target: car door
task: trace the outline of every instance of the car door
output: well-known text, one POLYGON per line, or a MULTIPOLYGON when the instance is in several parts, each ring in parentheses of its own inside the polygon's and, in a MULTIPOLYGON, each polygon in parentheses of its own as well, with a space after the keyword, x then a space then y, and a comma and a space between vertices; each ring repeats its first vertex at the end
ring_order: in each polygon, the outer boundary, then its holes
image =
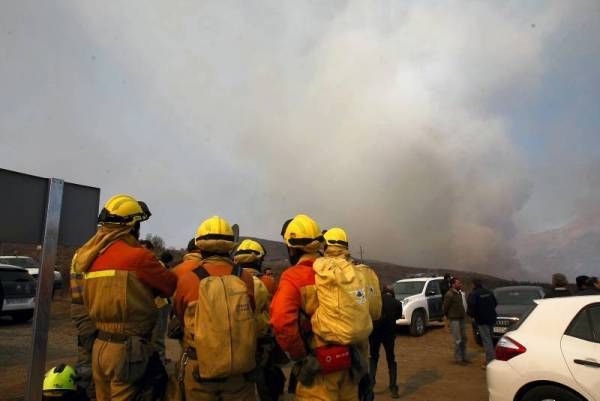
POLYGON ((439 319, 443 317, 443 307, 442 305, 443 301, 439 283, 439 280, 432 280, 428 282, 426 287, 425 294, 427 298, 429 317, 430 320, 435 320, 439 319))
POLYGON ((573 320, 566 332, 561 341, 561 348, 567 365, 574 379, 586 392, 592 396, 594 400, 600 401, 600 303, 585 306, 573 320))

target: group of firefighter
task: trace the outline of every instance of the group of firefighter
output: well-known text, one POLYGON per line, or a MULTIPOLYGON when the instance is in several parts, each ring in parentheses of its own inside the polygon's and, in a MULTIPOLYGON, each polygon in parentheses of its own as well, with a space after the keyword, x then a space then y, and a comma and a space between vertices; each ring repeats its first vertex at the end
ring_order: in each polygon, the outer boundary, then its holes
MULTIPOLYGON (((349 401, 372 400, 379 351, 369 353, 369 338, 375 325, 382 317, 382 294, 377 275, 367 266, 353 261, 349 253, 348 237, 343 229, 335 228, 325 231, 309 216, 300 214, 284 223, 281 233, 288 252, 290 264, 275 285, 274 277, 261 273, 266 249, 257 241, 246 239, 237 244, 231 225, 224 219, 215 215, 200 224, 181 263, 170 270, 139 242, 140 223, 152 216, 145 203, 127 195, 116 195, 108 200, 99 214, 97 232, 75 254, 71 268, 72 315, 78 334, 79 357, 75 369, 65 364, 54 368, 45 375, 44 396, 105 401, 147 400, 224 401, 277 400, 284 392, 286 379, 281 367, 291 367, 287 390, 298 400, 349 401), (170 378, 150 338, 157 320, 157 297, 172 298, 173 311, 168 330, 169 337, 178 339, 181 346, 180 357, 170 378)), ((398 398, 392 340, 392 357, 388 359, 391 397, 398 398)))

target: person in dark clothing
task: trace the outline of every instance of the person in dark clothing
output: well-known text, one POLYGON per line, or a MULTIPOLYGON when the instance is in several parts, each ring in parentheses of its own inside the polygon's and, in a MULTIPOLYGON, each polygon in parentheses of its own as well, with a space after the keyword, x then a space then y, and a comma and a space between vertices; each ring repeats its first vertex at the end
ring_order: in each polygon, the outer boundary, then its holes
POLYGON ((172 263, 174 259, 173 254, 167 251, 165 251, 161 253, 159 259, 165 266, 165 267, 170 268, 172 263))
POLYGON ((451 286, 451 281, 453 277, 448 273, 446 273, 442 282, 440 282, 440 288, 442 296, 446 296, 445 295, 450 289, 452 285, 451 286))
POLYGON ((546 294, 545 298, 550 298, 565 297, 573 295, 568 288, 568 282, 564 274, 559 273, 555 273, 552 277, 552 282, 553 288, 546 294))
POLYGON ((581 275, 576 277, 576 281, 577 291, 578 293, 587 289, 587 282, 589 279, 590 278, 586 275, 581 275))
POLYGON ((591 277, 587 280, 586 284, 586 288, 577 294, 580 295, 600 295, 600 280, 596 277, 591 277))
POLYGON ((374 385, 379 357, 379 350, 382 343, 386 354, 386 358, 389 374, 389 387, 392 398, 399 398, 397 382, 397 366, 394 353, 396 331, 396 320, 402 315, 402 303, 395 298, 394 290, 384 287, 382 290, 382 309, 381 318, 373 323, 373 330, 369 338, 370 354, 370 372, 372 384, 374 385))
POLYGON ((492 329, 496 321, 497 315, 496 311, 497 301, 493 293, 489 290, 483 287, 481 280, 477 279, 473 279, 473 289, 468 298, 467 303, 467 314, 474 319, 479 331, 486 358, 486 365, 495 358, 495 348, 492 339, 492 329))

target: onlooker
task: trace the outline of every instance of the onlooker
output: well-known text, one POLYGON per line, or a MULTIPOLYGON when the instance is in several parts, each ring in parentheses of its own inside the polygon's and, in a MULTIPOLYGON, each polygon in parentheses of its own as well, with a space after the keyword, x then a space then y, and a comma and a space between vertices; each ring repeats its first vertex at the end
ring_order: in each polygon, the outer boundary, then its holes
POLYGON ((486 359, 486 363, 483 368, 495 358, 495 348, 492 339, 492 329, 497 317, 496 311, 497 301, 493 293, 487 289, 483 287, 481 280, 477 279, 473 279, 473 289, 468 298, 468 307, 467 311, 468 315, 472 317, 477 325, 480 336, 485 353, 486 359))
POLYGON ((579 295, 600 295, 600 280, 596 277, 590 277, 587 282, 586 284, 586 288, 582 291, 577 294, 579 295))
POLYGON ((444 313, 449 322, 454 344, 454 357, 456 363, 468 363, 466 348, 467 341, 466 332, 466 315, 462 288, 463 284, 458 278, 451 278, 451 287, 447 292, 444 297, 443 307, 444 313))
POLYGON ((165 265, 166 268, 170 268, 171 266, 172 261, 173 263, 174 258, 171 252, 165 251, 160 254, 159 259, 163 265, 165 265))
POLYGON ((389 387, 391 394, 391 398, 399 398, 397 380, 397 366, 394 353, 396 330, 396 321, 402 314, 402 303, 395 298, 394 291, 388 287, 384 287, 382 291, 382 310, 380 319, 373 322, 373 330, 369 338, 370 352, 370 365, 369 369, 373 386, 375 383, 375 379, 379 357, 379 349, 382 344, 384 347, 389 375, 389 387))
POLYGON ((579 292, 584 291, 586 288, 587 290, 587 282, 589 279, 590 278, 586 275, 581 275, 576 277, 576 283, 578 295, 579 295, 579 292))
POLYGON ((565 297, 573 295, 568 288, 568 282, 564 274, 559 273, 555 273, 552 277, 552 282, 553 288, 546 294, 546 298, 550 298, 565 297))
POLYGON ((440 282, 440 286, 441 294, 444 295, 450 290, 451 286, 451 281, 452 277, 449 273, 445 273, 447 274, 444 274, 444 278, 443 281, 440 282))

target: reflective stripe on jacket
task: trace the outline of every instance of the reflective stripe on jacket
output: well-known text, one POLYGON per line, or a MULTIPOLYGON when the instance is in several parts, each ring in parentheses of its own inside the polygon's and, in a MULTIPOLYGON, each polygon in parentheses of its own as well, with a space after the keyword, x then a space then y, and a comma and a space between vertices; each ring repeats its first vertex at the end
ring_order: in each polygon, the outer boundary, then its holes
POLYGON ((177 278, 163 267, 152 253, 144 248, 130 245, 122 241, 116 241, 95 259, 85 278, 84 300, 90 316, 99 330, 120 334, 144 336, 149 335, 156 321, 156 306, 154 302, 155 293, 165 296, 171 296, 175 288, 177 278))

